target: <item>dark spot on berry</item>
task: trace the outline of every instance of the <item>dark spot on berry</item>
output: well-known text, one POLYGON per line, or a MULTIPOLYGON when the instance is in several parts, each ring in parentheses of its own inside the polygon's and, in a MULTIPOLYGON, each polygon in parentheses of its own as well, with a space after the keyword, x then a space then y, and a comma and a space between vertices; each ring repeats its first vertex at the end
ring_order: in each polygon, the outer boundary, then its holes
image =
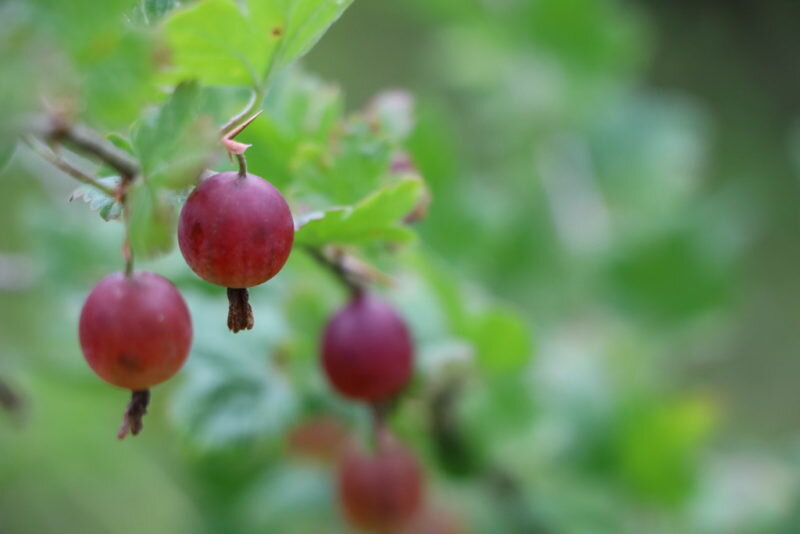
POLYGON ((263 226, 261 226, 254 229, 252 236, 254 246, 255 245, 260 245, 266 242, 269 236, 269 232, 267 228, 263 226))
POLYGON ((118 356, 118 361, 121 367, 130 372, 137 372, 141 370, 141 365, 137 358, 133 355, 129 353, 123 353, 118 356))
POLYGON ((204 232, 201 224, 196 223, 192 225, 191 232, 191 248, 195 251, 199 250, 201 246, 204 239, 204 232))
POLYGON ((279 26, 277 26, 272 29, 271 34, 273 37, 278 38, 283 34, 283 28, 279 26))

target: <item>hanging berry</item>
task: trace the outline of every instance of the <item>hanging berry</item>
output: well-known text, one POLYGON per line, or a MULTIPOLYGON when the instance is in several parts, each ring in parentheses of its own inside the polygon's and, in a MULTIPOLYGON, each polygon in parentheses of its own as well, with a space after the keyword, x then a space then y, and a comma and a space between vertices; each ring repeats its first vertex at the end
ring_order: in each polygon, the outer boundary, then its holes
POLYGON ((376 431, 374 451, 369 452, 353 448, 343 458, 338 474, 338 495, 345 516, 350 524, 360 529, 372 532, 386 532, 403 526, 411 521, 415 516, 423 499, 423 475, 420 467, 413 454, 384 429, 376 431))
POLYGON ((79 337, 84 356, 89 365, 100 378, 116 386, 132 390, 132 398, 119 437, 123 438, 127 433, 138 434, 142 427, 141 417, 146 413, 150 388, 171 378, 183 365, 191 348, 192 326, 190 314, 183 298, 173 284, 159 275, 148 272, 138 272, 130 274, 115 273, 106 277, 93 288, 82 308, 79 325, 79 337))
POLYGON ((181 211, 178 233, 179 247, 188 265, 199 277, 211 283, 228 288, 229 306, 228 326, 234 332, 252 328, 254 323, 247 290, 272 278, 282 269, 290 254, 294 238, 294 223, 288 204, 278 190, 266 180, 242 170, 238 172, 223 172, 206 179, 191 193, 181 211))
POLYGON ((405 323, 390 304, 372 294, 362 291, 355 294, 351 301, 334 314, 326 326, 322 340, 322 363, 329 382, 336 391, 349 398, 374 403, 388 399, 400 391, 408 382, 413 366, 413 350, 411 338, 405 323))

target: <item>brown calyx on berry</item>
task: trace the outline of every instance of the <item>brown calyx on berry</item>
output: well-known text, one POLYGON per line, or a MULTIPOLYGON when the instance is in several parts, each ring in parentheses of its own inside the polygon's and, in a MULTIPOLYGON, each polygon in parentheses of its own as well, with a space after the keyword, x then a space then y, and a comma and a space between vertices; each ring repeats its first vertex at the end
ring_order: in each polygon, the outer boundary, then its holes
POLYGON ((146 389, 132 392, 131 399, 124 415, 123 422, 117 434, 118 439, 124 439, 129 433, 135 436, 139 434, 143 428, 143 418, 146 413, 150 398, 150 391, 146 389))
POLYGON ((254 324, 252 309, 249 303, 249 295, 247 289, 243 288, 228 288, 227 293, 229 302, 228 327, 232 332, 236 333, 242 330, 249 330, 253 328, 254 324))

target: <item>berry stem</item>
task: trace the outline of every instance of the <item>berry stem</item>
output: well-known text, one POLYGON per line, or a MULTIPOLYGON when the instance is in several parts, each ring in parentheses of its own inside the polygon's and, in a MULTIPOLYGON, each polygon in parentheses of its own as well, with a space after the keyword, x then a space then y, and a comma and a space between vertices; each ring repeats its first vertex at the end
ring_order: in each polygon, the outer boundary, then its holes
POLYGON ((364 292, 366 288, 366 282, 359 273, 352 271, 346 267, 340 257, 333 258, 326 254, 320 249, 308 246, 304 248, 308 254, 321 265, 329 270, 350 292, 354 297, 364 292))
POLYGON ((144 390, 132 391, 131 399, 128 405, 123 418, 123 422, 117 434, 118 439, 124 439, 129 433, 135 436, 139 434, 143 428, 143 423, 142 419, 147 412, 147 408, 150 400, 150 390, 144 390))
POLYGON ((127 277, 131 277, 134 269, 134 256, 131 244, 130 217, 130 212, 129 205, 127 201, 127 190, 130 180, 123 179, 120 184, 116 193, 117 201, 122 205, 123 217, 123 221, 125 228, 125 235, 122 247, 122 253, 125 264, 125 273, 127 277))
POLYGON ((238 178, 243 179, 247 177, 247 170, 246 159, 244 154, 236 154, 236 158, 238 163, 238 178))
POLYGON ((252 309, 249 303, 249 297, 248 290, 244 288, 227 288, 227 293, 229 302, 228 327, 232 332, 236 333, 242 330, 249 330, 253 328, 254 324, 252 309))

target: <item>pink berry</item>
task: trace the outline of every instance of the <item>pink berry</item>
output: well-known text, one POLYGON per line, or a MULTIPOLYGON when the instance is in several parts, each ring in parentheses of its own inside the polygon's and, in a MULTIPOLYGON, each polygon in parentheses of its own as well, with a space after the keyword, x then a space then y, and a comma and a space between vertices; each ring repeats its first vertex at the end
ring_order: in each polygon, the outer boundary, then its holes
POLYGON ((111 384, 134 391, 145 390, 169 379, 182 367, 189 353, 192 337, 192 325, 189 311, 181 295, 172 283, 157 274, 139 271, 129 277, 122 273, 114 273, 103 279, 90 293, 82 309, 79 326, 80 343, 86 360, 97 375, 111 384))
POLYGON ((384 400, 398 393, 408 382, 413 367, 413 351, 411 337, 403 320, 388 303, 371 294, 361 293, 356 296, 330 319, 323 334, 322 345, 322 363, 329 381, 335 390, 346 397, 371 402, 384 400))
POLYGON ((223 172, 210 177, 202 182, 189 196, 181 212, 178 232, 179 246, 188 265, 201 278, 211 283, 230 288, 248 288, 266 282, 279 272, 289 257, 294 238, 294 223, 289 207, 281 193, 266 180, 251 174, 241 177, 235 172, 223 172))
POLYGON ((376 448, 374 452, 352 450, 343 458, 338 475, 338 492, 341 505, 349 523, 356 527, 367 531, 384 532, 403 526, 413 519, 421 504, 423 495, 423 476, 419 465, 411 452, 386 432, 379 432, 376 438, 376 448))

